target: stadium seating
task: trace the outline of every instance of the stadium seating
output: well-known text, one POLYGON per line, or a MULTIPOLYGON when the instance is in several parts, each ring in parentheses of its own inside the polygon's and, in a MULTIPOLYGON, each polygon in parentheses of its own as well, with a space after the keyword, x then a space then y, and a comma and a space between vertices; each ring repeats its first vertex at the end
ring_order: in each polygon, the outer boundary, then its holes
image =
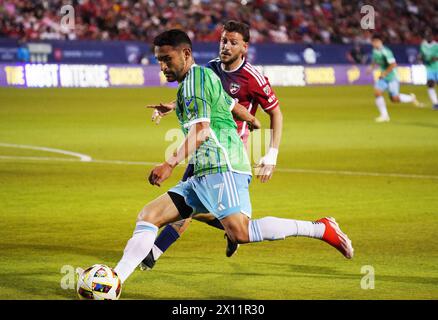
MULTIPOLYGON (((123 40, 136 40, 148 42, 164 29, 175 28, 184 28, 195 42, 214 42, 218 40, 222 21, 230 19, 234 19, 246 22, 251 25, 252 42, 301 43, 350 43, 354 41, 367 43, 371 34, 362 30, 360 26, 362 1, 354 0, 350 1, 306 0, 301 1, 283 0, 270 1, 252 0, 227 1, 211 0, 153 0, 133 1, 85 0, 72 2, 75 9, 75 28, 72 32, 63 33, 59 25, 61 16, 60 12, 64 0, 44 1, 13 0, 0 2, 0 37, 17 38, 26 40, 49 39, 123 40)), ((376 31, 382 34, 385 43, 419 44, 425 28, 434 28, 431 32, 437 33, 438 19, 436 2, 427 0, 409 1, 405 0, 385 1, 371 0, 366 2, 375 8, 376 16, 375 23, 376 31)))

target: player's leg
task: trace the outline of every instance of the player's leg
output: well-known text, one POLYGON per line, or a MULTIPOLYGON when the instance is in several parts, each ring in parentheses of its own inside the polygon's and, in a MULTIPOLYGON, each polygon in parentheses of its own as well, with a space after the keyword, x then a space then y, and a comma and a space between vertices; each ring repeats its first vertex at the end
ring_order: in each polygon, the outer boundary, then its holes
POLYGON ((438 81, 438 71, 435 72, 431 70, 427 70, 427 84, 428 90, 427 88, 429 98, 432 103, 432 107, 434 110, 438 110, 438 101, 437 94, 435 88, 435 82, 438 81))
MULTIPOLYGON (((193 218, 197 220, 205 223, 211 226, 220 230, 224 230, 224 228, 219 219, 216 218, 210 213, 206 214, 198 214, 193 217, 193 218)), ((239 244, 235 242, 231 241, 226 232, 223 237, 227 240, 226 251, 225 250, 226 257, 231 257, 237 250, 239 246, 239 244)))
MULTIPOLYGON (((158 236, 151 250, 143 260, 140 264, 140 270, 148 270, 152 269, 155 265, 155 263, 159 258, 172 244, 178 240, 180 236, 188 227, 191 221, 191 218, 187 218, 167 225, 163 229, 158 236)), ((194 170, 193 164, 188 164, 181 181, 186 181, 189 177, 193 176, 194 170)))
POLYGON ((395 103, 411 103, 416 107, 423 107, 424 105, 418 101, 415 94, 413 93, 408 94, 400 93, 400 85, 399 81, 395 80, 392 81, 388 83, 388 89, 391 101, 395 103))
POLYGON ((142 261, 139 266, 141 270, 149 270, 154 267, 156 262, 165 251, 167 251, 170 246, 177 241, 182 233, 187 229, 191 222, 191 218, 187 218, 169 224, 165 226, 158 236, 152 248, 146 257, 142 261))
POLYGON ((288 237, 308 237, 322 240, 334 247, 348 259, 353 257, 354 250, 350 240, 346 234, 342 232, 334 218, 323 218, 316 221, 307 221, 288 219, 273 217, 267 217, 251 220, 243 214, 234 214, 223 218, 220 222, 224 225, 225 229, 231 240, 242 244, 245 243, 265 241, 282 240, 288 237))
POLYGON ((133 235, 126 245, 122 258, 114 269, 119 276, 122 282, 124 282, 144 258, 151 249, 153 245, 159 228, 168 223, 181 219, 179 211, 175 203, 175 199, 171 198, 171 193, 166 193, 151 202, 144 207, 138 215, 135 229, 133 235))
POLYGON ((385 80, 381 79, 375 84, 374 88, 375 102, 375 103, 380 115, 374 120, 377 122, 386 122, 390 121, 390 118, 387 109, 386 103, 383 95, 384 93, 388 88, 388 84, 385 80))
POLYGON ((336 248, 347 258, 351 258, 353 254, 353 250, 351 242, 348 238, 341 230, 333 218, 324 218, 317 221, 305 221, 272 217, 267 217, 260 219, 251 220, 251 206, 248 187, 251 179, 249 175, 227 172, 220 174, 212 175, 208 176, 204 179, 196 181, 198 185, 194 190, 200 200, 208 210, 214 214, 221 222, 230 240, 236 243, 242 243, 257 242, 267 240, 281 240, 291 236, 300 236, 314 238, 323 240, 336 248))

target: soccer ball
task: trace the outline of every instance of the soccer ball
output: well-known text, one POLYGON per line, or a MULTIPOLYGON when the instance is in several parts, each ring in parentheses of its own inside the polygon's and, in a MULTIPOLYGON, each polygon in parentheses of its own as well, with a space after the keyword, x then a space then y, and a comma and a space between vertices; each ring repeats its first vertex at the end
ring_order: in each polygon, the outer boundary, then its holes
POLYGON ((97 300, 116 300, 120 297, 122 284, 118 276, 114 270, 105 265, 100 264, 96 264, 79 273, 77 284, 77 293, 80 299, 97 300))

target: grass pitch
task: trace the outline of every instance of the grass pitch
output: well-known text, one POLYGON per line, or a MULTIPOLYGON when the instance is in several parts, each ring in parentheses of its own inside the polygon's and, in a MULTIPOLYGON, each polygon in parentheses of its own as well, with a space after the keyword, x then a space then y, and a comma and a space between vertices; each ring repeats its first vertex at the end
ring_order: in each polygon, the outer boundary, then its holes
MULTIPOLYGON (((337 251, 321 241, 303 238, 289 238, 284 241, 258 243, 241 246, 235 256, 226 259, 224 233, 195 221, 181 239, 163 255, 152 272, 135 272, 124 284, 122 299, 438 299, 438 239, 438 111, 388 103, 392 122, 378 125, 373 120, 377 115, 371 87, 347 87, 277 88, 285 121, 277 172, 269 183, 263 184, 254 179, 250 187, 254 218, 268 215, 307 220, 312 220, 329 215, 334 216, 353 241, 356 256, 351 261, 344 259, 337 251), (370 284, 365 277, 369 270, 370 265, 375 271, 374 289, 362 289, 361 284, 370 284)), ((122 255, 122 251, 133 230, 137 212, 147 203, 175 184, 184 172, 180 166, 161 188, 149 186, 145 178, 153 166, 137 162, 162 162, 165 148, 172 142, 165 141, 166 131, 178 126, 174 114, 157 126, 150 122, 150 111, 143 109, 145 104, 174 99, 175 90, 151 87, 147 89, 0 89, 0 143, 55 148, 84 154, 98 160, 124 160, 132 163, 80 162, 70 155, 0 145, 0 299, 76 299, 75 290, 69 288, 69 270, 74 267, 102 263, 114 266, 122 255)), ((403 92, 414 91, 421 100, 428 101, 425 87, 402 87, 403 92)), ((267 118, 260 110, 258 114, 266 128, 270 125, 267 118)))

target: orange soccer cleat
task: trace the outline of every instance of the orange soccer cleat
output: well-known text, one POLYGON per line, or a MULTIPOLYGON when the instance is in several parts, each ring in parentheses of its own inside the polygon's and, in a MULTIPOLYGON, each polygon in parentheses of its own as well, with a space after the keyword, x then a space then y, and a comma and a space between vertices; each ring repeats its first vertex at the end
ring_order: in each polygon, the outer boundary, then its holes
POLYGON ((316 222, 324 223, 326 227, 322 240, 334 247, 344 255, 348 259, 352 259, 354 252, 351 241, 346 234, 342 232, 338 224, 334 218, 330 217, 320 219, 316 222))

